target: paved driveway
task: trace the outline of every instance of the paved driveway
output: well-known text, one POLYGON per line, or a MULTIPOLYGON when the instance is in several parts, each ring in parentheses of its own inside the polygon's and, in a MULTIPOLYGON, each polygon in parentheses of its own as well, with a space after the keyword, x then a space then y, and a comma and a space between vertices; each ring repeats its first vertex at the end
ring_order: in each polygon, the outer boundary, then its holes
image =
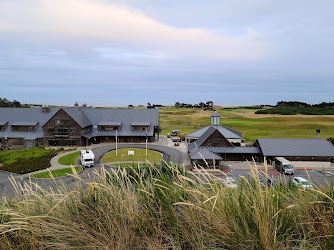
MULTIPOLYGON (((94 172, 100 172, 102 167, 100 163, 101 158, 108 152, 116 149, 116 144, 109 144, 105 145, 101 144, 98 144, 91 147, 95 155, 95 165, 91 168, 87 168, 79 174, 80 178, 86 181, 91 181, 94 176, 94 172)), ((159 151, 163 154, 163 159, 167 162, 179 163, 182 164, 183 162, 183 153, 175 148, 159 145, 152 144, 148 144, 148 149, 159 151)), ((42 187, 47 188, 51 187, 56 188, 64 182, 69 190, 75 187, 76 181, 74 177, 68 176, 69 177, 57 178, 55 181, 50 179, 32 179, 31 181, 36 184, 42 187)), ((5 196, 12 196, 16 194, 9 179, 11 173, 0 172, 0 197, 5 196)), ((144 144, 118 144, 118 149, 125 148, 144 148, 147 146, 144 144)), ((21 175, 13 175, 17 183, 21 183, 21 175)), ((29 179, 26 174, 22 181, 27 182, 30 180, 29 179)), ((77 164, 80 165, 79 159, 77 159, 77 164)))

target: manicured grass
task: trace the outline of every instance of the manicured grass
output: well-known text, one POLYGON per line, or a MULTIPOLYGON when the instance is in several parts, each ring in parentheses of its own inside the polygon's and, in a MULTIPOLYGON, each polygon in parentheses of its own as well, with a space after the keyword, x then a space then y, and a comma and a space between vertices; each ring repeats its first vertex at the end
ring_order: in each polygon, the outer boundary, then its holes
MULTIPOLYGON (((236 129, 243 132, 243 136, 246 141, 251 144, 258 138, 315 138, 317 128, 320 128, 321 132, 321 138, 325 138, 334 137, 334 115, 318 116, 320 115, 288 115, 290 116, 273 114, 254 114, 258 109, 249 109, 240 107, 225 109, 223 107, 215 106, 215 108, 221 116, 221 125, 236 129)), ((163 129, 161 134, 165 135, 171 132, 171 129, 181 129, 181 134, 188 134, 200 128, 199 124, 205 126, 210 125, 210 118, 213 112, 214 111, 204 111, 200 109, 177 109, 171 105, 166 107, 160 108, 160 125, 163 129)))
MULTIPOLYGON (((70 174, 73 174, 72 168, 63 168, 65 169, 52 170, 51 173, 53 177, 62 177, 66 176, 70 174)), ((30 176, 30 177, 35 178, 51 178, 49 170, 44 172, 31 175, 30 176)), ((78 173, 80 173, 82 171, 82 167, 75 167, 75 171, 78 173)))
POLYGON ((102 162, 104 163, 111 162, 120 162, 124 161, 136 162, 141 161, 139 162, 144 162, 147 160, 146 159, 151 162, 159 162, 161 159, 161 153, 152 150, 148 150, 148 154, 146 157, 146 151, 145 149, 137 148, 127 148, 123 149, 119 149, 116 157, 116 150, 109 152, 102 158, 102 162), (134 151, 134 156, 128 156, 128 151, 134 151))
POLYGON ((80 155, 80 151, 79 151, 77 152, 76 152, 69 154, 63 156, 58 159, 58 163, 64 165, 76 165, 76 160, 80 155))
POLYGON ((43 148, 45 147, 33 147, 35 148, 0 151, 0 162, 4 165, 0 167, 1 170, 3 170, 20 174, 28 173, 34 171, 44 169, 50 166, 50 162, 51 158, 55 156, 60 150, 48 149, 43 148))

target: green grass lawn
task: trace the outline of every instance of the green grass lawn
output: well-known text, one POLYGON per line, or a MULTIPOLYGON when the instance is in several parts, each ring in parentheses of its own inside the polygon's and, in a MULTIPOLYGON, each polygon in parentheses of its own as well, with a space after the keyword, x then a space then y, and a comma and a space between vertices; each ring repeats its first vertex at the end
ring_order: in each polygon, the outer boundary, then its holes
POLYGON ((69 154, 63 156, 58 159, 58 163, 64 165, 76 165, 76 160, 80 155, 80 151, 79 151, 77 152, 76 152, 69 154))
POLYGON ((48 149, 43 148, 45 147, 34 147, 34 148, 10 150, 0 151, 0 162, 3 166, 0 167, 1 170, 3 170, 20 174, 28 173, 34 171, 44 169, 50 166, 50 162, 51 158, 55 156, 60 150, 48 149))
POLYGON ((148 150, 148 155, 146 158, 146 151, 145 149, 137 148, 127 148, 123 149, 118 149, 118 153, 116 157, 116 150, 109 152, 102 158, 102 162, 105 163, 110 162, 114 162, 131 161, 136 162, 140 161, 141 162, 145 162, 146 159, 151 162, 159 162, 161 159, 161 153, 152 150, 148 150), (134 156, 128 156, 128 151, 132 151, 133 150, 134 152, 134 156))
MULTIPOLYGON (((243 132, 243 136, 246 141, 251 144, 258 138, 315 138, 317 128, 320 128, 321 132, 320 137, 326 139, 330 137, 334 137, 334 115, 318 116, 320 115, 290 115, 254 114, 258 109, 249 109, 240 107, 225 109, 223 107, 215 106, 215 108, 221 116, 221 125, 236 129, 243 132)), ((171 129, 181 129, 181 134, 188 134, 200 128, 199 124, 205 126, 210 125, 211 121, 210 118, 213 112, 194 108, 192 109, 177 109, 171 105, 166 107, 160 108, 160 125, 162 128, 162 135, 165 135, 171 132, 171 129)))
MULTIPOLYGON (((54 178, 55 177, 62 177, 66 176, 70 174, 73 174, 72 168, 63 168, 65 169, 52 170, 51 172, 54 178)), ((31 175, 30 176, 30 177, 35 178, 51 178, 50 176, 50 172, 48 171, 46 171, 44 172, 31 175)), ((82 171, 82 167, 75 167, 75 171, 78 173, 80 173, 82 171)))

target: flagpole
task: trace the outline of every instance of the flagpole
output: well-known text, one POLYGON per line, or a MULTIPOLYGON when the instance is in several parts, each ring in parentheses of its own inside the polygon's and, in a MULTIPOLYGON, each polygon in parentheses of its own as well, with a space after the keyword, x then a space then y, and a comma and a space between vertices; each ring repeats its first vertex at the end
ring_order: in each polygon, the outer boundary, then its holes
POLYGON ((146 131, 146 157, 147 155, 147 145, 148 141, 147 136, 147 128, 146 131))
POLYGON ((118 130, 116 128, 116 157, 117 155, 117 132, 118 130))

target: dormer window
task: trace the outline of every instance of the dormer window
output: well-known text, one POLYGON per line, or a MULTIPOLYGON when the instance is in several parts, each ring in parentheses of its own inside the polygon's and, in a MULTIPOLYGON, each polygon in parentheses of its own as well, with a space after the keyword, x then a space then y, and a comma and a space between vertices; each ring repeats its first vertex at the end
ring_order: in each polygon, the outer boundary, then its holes
POLYGON ((14 131, 23 131, 21 132, 27 131, 29 132, 36 131, 38 126, 38 122, 15 122, 11 124, 11 130, 14 131))
POLYGON ((131 125, 133 131, 149 131, 150 127, 150 122, 132 122, 131 125))
POLYGON ((6 129, 8 122, 6 122, 2 121, 2 123, 0 120, 0 131, 4 131, 6 129))
POLYGON ((119 131, 121 127, 121 122, 109 122, 105 121, 107 122, 99 122, 98 125, 98 130, 101 131, 114 131, 118 130, 119 131))

